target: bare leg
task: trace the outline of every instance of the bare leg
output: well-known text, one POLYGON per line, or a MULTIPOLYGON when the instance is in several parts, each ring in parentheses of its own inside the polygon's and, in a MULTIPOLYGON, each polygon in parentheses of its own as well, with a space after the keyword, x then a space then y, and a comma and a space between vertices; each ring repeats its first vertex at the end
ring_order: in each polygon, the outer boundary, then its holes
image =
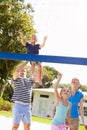
POLYGON ((18 130, 19 124, 13 124, 12 129, 13 130, 18 130))
MULTIPOLYGON (((42 64, 41 67, 41 80, 43 78, 44 74, 42 64)), ((41 63, 40 62, 40 64, 41 64, 41 63)))
MULTIPOLYGON (((33 75, 31 76, 35 78, 35 82, 38 82, 41 86, 42 84, 43 72, 42 66, 40 62, 38 62, 38 67, 36 68, 37 70, 36 72, 36 69, 33 75)), ((35 67, 33 68, 35 69, 35 67)))
POLYGON ((24 123, 24 130, 30 130, 30 124, 28 124, 24 123))
POLYGON ((35 75, 35 62, 32 62, 31 65, 31 72, 33 78, 35 75))
POLYGON ((41 63, 39 61, 38 66, 38 79, 40 82, 43 76, 43 71, 41 63))

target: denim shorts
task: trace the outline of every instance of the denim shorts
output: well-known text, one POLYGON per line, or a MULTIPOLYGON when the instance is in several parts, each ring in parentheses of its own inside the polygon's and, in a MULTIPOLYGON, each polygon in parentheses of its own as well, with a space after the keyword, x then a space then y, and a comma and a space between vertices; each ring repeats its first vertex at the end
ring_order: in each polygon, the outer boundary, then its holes
POLYGON ((14 103, 12 111, 13 115, 13 124, 19 124, 21 120, 23 123, 31 124, 31 105, 30 104, 26 105, 18 103, 14 103))

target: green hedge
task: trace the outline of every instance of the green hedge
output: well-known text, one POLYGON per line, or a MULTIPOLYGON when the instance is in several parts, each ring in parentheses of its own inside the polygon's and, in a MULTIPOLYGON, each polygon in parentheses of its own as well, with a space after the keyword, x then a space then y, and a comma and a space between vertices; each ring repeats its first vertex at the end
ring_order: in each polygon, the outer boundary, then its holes
POLYGON ((1 98, 0 99, 0 110, 11 111, 12 109, 12 103, 1 98))

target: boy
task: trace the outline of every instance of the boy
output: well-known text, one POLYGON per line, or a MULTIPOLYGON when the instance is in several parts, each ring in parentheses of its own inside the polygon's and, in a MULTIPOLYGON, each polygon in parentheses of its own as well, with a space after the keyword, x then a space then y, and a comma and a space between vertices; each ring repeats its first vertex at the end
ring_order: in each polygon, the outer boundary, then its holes
MULTIPOLYGON (((47 36, 45 36, 42 44, 38 44, 37 42, 38 40, 36 35, 35 34, 31 35, 30 39, 30 43, 26 42, 25 43, 25 39, 24 36, 22 32, 19 32, 21 39, 21 41, 22 45, 26 47, 27 49, 27 53, 30 54, 39 54, 39 48, 40 50, 43 46, 44 48, 45 43, 47 39, 47 36)), ((42 74, 42 66, 40 62, 36 62, 32 61, 30 62, 31 64, 31 72, 33 77, 35 74, 35 66, 37 63, 38 67, 38 71, 41 72, 41 76, 42 74)), ((41 78, 43 77, 39 77, 39 82, 41 85, 41 78)))

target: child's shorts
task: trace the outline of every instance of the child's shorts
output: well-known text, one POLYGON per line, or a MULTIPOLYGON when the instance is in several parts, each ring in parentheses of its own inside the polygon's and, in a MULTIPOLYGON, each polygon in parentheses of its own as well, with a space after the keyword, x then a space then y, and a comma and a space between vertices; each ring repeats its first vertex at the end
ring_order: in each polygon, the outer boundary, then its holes
POLYGON ((21 120, 23 123, 31 124, 31 106, 29 105, 25 105, 18 103, 14 103, 13 110, 12 108, 13 112, 12 110, 13 116, 13 124, 19 124, 21 120))
MULTIPOLYGON (((37 62, 36 60, 35 65, 38 65, 38 61, 37 62)), ((32 65, 32 61, 30 61, 31 66, 32 65)))
POLYGON ((66 125, 65 124, 55 125, 52 124, 51 126, 51 130, 66 130, 66 125))

